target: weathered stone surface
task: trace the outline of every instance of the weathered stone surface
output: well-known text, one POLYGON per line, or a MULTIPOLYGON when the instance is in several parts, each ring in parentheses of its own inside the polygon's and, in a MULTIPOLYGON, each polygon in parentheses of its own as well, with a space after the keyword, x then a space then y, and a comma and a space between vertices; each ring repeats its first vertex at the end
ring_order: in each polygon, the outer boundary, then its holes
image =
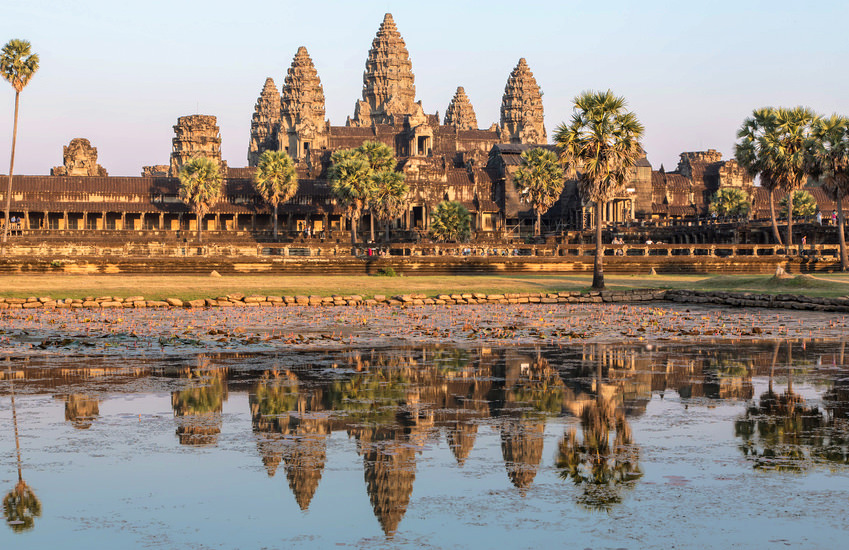
POLYGON ((91 146, 90 141, 84 138, 73 138, 68 146, 63 147, 63 166, 53 167, 50 172, 52 176, 99 176, 103 177, 108 176, 107 172, 102 166, 97 163, 97 149, 91 146))
POLYGON ((182 307, 184 304, 182 300, 175 298, 166 298, 165 302, 166 301, 168 305, 176 307, 182 307))
POLYGON ((267 78, 256 104, 251 123, 250 141, 248 153, 248 166, 257 166, 259 156, 266 150, 279 150, 277 135, 280 121, 280 104, 281 96, 272 78, 267 78))
POLYGON ((348 124, 355 126, 370 126, 374 124, 403 124, 405 116, 424 117, 421 105, 415 101, 415 87, 411 61, 403 39, 397 29, 391 14, 387 13, 373 41, 366 63, 366 68, 363 79, 363 99, 357 102, 353 119, 348 124))
POLYGON ((287 151, 289 155, 295 159, 310 160, 309 151, 319 151, 327 145, 327 123, 325 119, 325 97, 319 76, 306 47, 299 47, 285 78, 281 92, 279 132, 278 139, 281 148, 287 151))
POLYGON ((468 130, 477 129, 477 119, 472 105, 462 86, 457 89, 445 113, 444 122, 445 125, 453 125, 459 130, 468 130))
POLYGON ((538 85, 524 58, 520 58, 519 62, 509 76, 502 99, 500 124, 503 141, 513 143, 522 143, 543 144, 547 142, 546 133, 543 122, 543 115, 542 95, 538 85))
POLYGON ((224 167, 221 156, 221 138, 216 116, 196 114, 180 117, 174 127, 175 136, 172 140, 172 150, 170 162, 170 175, 175 178, 181 166, 191 159, 201 157, 212 159, 224 167))

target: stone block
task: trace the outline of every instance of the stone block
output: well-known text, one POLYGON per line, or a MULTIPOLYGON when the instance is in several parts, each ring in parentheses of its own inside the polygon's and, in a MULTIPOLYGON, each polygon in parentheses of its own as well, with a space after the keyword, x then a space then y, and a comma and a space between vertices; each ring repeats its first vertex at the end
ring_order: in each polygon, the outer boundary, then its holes
POLYGON ((175 298, 166 298, 165 302, 166 301, 168 305, 175 307, 183 307, 184 304, 182 300, 175 298))

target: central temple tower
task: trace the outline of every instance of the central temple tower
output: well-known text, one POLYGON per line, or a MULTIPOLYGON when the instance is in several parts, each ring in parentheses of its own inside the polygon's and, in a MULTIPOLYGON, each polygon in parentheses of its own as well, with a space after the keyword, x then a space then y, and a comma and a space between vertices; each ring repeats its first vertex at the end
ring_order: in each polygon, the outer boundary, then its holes
POLYGON ((408 51, 404 41, 397 29, 391 14, 387 13, 373 41, 366 63, 366 68, 363 78, 363 99, 357 102, 353 119, 349 119, 348 126, 370 126, 374 124, 402 124, 407 116, 424 116, 421 104, 416 102, 414 77, 408 51))

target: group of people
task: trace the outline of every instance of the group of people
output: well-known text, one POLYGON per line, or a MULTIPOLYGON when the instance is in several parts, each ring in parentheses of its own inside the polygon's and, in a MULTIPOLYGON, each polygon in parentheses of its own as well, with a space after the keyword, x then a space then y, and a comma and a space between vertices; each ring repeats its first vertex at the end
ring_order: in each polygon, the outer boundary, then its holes
MULTIPOLYGON (((821 226, 823 222, 823 215, 821 211, 817 209, 816 216, 816 222, 821 226)), ((831 225, 837 225, 837 211, 833 210, 831 214, 831 225)))
POLYGON ((10 234, 15 234, 15 232, 20 232, 22 229, 21 225, 22 219, 18 217, 14 216, 10 216, 9 221, 10 227, 9 225, 9 230, 10 234))

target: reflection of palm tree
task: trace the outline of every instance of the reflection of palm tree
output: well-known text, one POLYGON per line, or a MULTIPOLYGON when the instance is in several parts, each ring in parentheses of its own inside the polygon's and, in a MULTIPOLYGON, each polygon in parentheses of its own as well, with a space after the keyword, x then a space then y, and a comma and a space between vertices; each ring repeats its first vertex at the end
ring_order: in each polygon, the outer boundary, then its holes
POLYGON ((227 397, 226 384, 224 371, 209 368, 202 359, 198 368, 189 371, 188 376, 193 386, 181 391, 172 392, 172 407, 178 426, 176 431, 181 444, 194 445, 213 445, 217 443, 217 437, 221 430, 221 413, 223 409, 223 403, 227 397))
POLYGON ((10 370, 9 374, 12 412, 16 447, 17 461, 18 482, 12 491, 6 494, 3 501, 4 514, 8 525, 16 532, 21 532, 34 528, 34 518, 41 516, 41 503, 32 490, 24 481, 22 477, 22 469, 21 454, 14 393, 13 381, 10 370))
POLYGON ((632 487, 643 474, 639 467, 639 448, 634 444, 630 427, 622 410, 617 408, 612 400, 603 398, 601 392, 601 361, 598 361, 596 386, 596 399, 585 405, 581 413, 582 438, 578 438, 577 431, 573 428, 561 439, 555 465, 561 470, 560 475, 562 479, 570 479, 584 491, 578 499, 578 503, 591 509, 608 510, 622 501, 621 489, 632 487))

